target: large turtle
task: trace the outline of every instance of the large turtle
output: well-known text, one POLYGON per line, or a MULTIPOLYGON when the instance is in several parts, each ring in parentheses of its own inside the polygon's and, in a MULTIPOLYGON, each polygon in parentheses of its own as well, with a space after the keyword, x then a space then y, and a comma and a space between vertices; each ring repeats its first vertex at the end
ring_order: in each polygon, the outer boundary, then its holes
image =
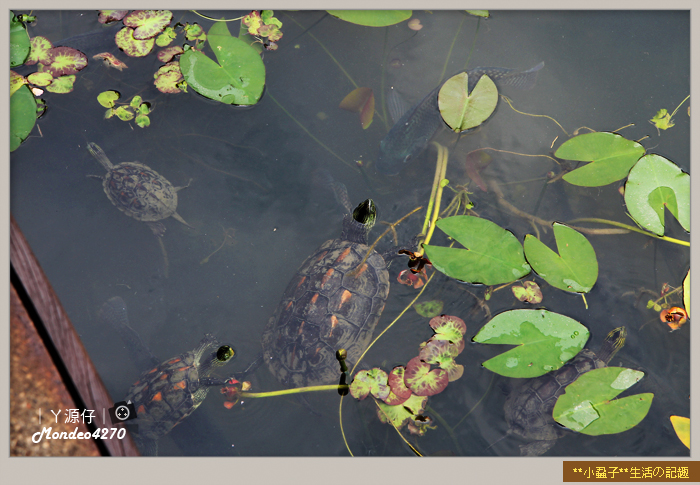
POLYGON ((139 368, 147 369, 128 391, 124 401, 133 403, 137 416, 136 420, 127 422, 138 425, 136 438, 140 448, 150 454, 157 454, 157 441, 188 416, 202 403, 211 387, 226 385, 230 380, 210 377, 213 371, 231 361, 235 353, 229 345, 221 345, 213 335, 207 333, 195 349, 161 362, 153 355, 135 331, 129 326, 125 303, 121 297, 113 297, 101 307, 101 318, 115 328, 120 335, 135 362, 139 368))
POLYGON ((105 176, 89 175, 103 180, 103 189, 109 199, 116 207, 127 215, 141 221, 146 222, 154 233, 159 236, 164 233, 165 227, 159 221, 171 216, 180 222, 191 227, 176 211, 178 199, 177 192, 190 184, 182 187, 174 187, 168 180, 151 168, 138 162, 123 162, 113 166, 104 152, 97 144, 90 142, 87 146, 88 150, 108 172, 105 176))
POLYGON ((510 393, 504 407, 509 431, 526 439, 530 443, 520 446, 522 456, 537 456, 543 454, 553 446, 558 438, 565 434, 566 429, 555 422, 552 416, 553 409, 559 396, 565 392, 565 387, 572 383, 582 374, 595 369, 606 367, 612 358, 624 344, 627 332, 625 327, 620 327, 610 331, 597 353, 585 348, 571 360, 557 370, 534 379, 528 379, 510 393))
POLYGON ((367 347, 383 310, 390 286, 389 275, 384 257, 368 246, 367 237, 376 220, 377 210, 373 200, 367 199, 344 217, 341 237, 324 242, 301 266, 288 285, 276 310, 266 326, 262 337, 263 357, 273 375, 286 387, 300 387, 338 382, 341 372, 335 354, 341 348, 347 349, 347 363, 351 367, 367 347))

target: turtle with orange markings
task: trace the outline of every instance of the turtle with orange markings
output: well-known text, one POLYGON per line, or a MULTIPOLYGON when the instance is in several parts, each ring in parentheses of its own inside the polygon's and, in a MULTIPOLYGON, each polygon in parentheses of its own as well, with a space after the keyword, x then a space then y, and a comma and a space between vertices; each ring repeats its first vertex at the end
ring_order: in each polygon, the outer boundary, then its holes
POLYGON ((340 367, 336 358, 336 351, 342 348, 347 350, 347 365, 352 367, 369 344, 384 307, 389 291, 390 284, 386 258, 394 257, 395 251, 382 256, 368 245, 368 235, 377 218, 377 207, 371 199, 367 199, 344 217, 341 237, 325 242, 301 265, 287 287, 277 309, 267 324, 262 337, 263 359, 274 376, 288 388, 337 383, 341 375, 340 367))

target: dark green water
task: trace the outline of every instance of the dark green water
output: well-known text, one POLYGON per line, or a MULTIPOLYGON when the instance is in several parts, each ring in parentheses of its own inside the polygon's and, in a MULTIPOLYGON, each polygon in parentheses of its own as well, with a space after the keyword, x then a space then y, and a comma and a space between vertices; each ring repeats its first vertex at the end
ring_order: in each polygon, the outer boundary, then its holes
MULTIPOLYGON (((482 65, 524 69, 546 61, 533 91, 506 91, 520 111, 551 115, 570 133, 581 126, 608 132, 635 123, 620 133, 632 140, 647 136, 644 147, 690 170, 689 118, 684 105, 675 117, 676 126, 660 134, 647 122, 661 107, 672 111, 689 93, 689 16, 687 12, 493 12, 490 20, 480 23, 474 51, 469 56, 478 20, 448 12, 416 12, 424 27, 416 34, 404 24, 386 28, 361 27, 326 16, 304 35, 299 35, 323 16, 321 12, 276 12, 284 24, 279 51, 265 53, 267 88, 261 103, 246 111, 208 101, 193 92, 166 96, 153 87, 153 74, 161 64, 153 54, 137 60, 111 50, 130 67, 120 73, 91 60, 91 56, 112 46, 94 12, 42 11, 29 36, 42 35, 53 41, 97 31, 73 40, 90 58, 89 66, 78 74, 74 92, 66 95, 44 94, 48 109, 30 138, 11 157, 11 209, 115 400, 121 399, 139 373, 116 336, 98 320, 98 308, 112 296, 121 296, 128 305, 131 322, 156 355, 164 359, 193 348, 207 331, 234 345, 239 355, 226 371, 241 370, 260 353, 260 336, 297 267, 322 242, 339 234, 342 212, 329 192, 313 184, 313 170, 323 167, 347 186, 353 204, 371 196, 379 204, 382 220, 393 221, 428 200, 436 153, 429 149, 396 178, 380 176, 372 165, 388 127, 378 118, 363 132, 356 115, 339 109, 338 104, 354 87, 320 43, 359 85, 373 88, 380 108, 381 77, 411 103, 421 99, 439 81, 454 39, 446 73, 482 65), (163 241, 168 257, 167 278, 160 246, 147 226, 123 215, 106 199, 99 182, 85 176, 104 172, 85 147, 88 142, 98 143, 114 163, 137 160, 151 166, 176 185, 192 184, 179 193, 178 212, 194 229, 167 218, 163 241), (155 107, 148 129, 114 119, 105 120, 96 95, 107 89, 119 90, 126 99, 138 93, 155 107), (273 97, 335 155, 316 142, 281 110, 273 97), (234 241, 202 263, 222 242, 226 232, 234 241), (353 161, 365 160, 369 186, 353 161), (390 53, 382 66, 385 44, 390 53)), ((591 330, 590 346, 596 348, 611 328, 625 324, 630 335, 612 363, 645 371, 647 377, 627 393, 654 392, 656 396, 648 416, 635 428, 622 434, 600 437, 570 435, 560 439, 548 455, 687 456, 688 450, 677 440, 667 416, 689 416, 689 324, 672 334, 636 295, 643 288, 658 292, 664 282, 679 287, 689 267, 689 249, 634 234, 588 237, 598 255, 599 278, 584 307, 581 298, 544 285, 545 308, 577 319, 591 330)), ((215 388, 199 410, 159 442, 162 455, 322 456, 347 454, 338 423, 338 396, 334 392, 309 398, 322 416, 313 415, 294 398, 251 399, 228 411, 215 388)), ((443 423, 412 443, 427 455, 445 450, 469 456, 517 455, 521 441, 511 436, 486 449, 506 432, 503 407, 509 380, 484 370, 480 364, 503 350, 469 343, 457 362, 465 366, 465 375, 428 403, 452 430, 451 436, 443 423)), ((562 222, 579 217, 605 218, 629 223, 616 183, 599 188, 574 187, 561 181, 543 188, 546 173, 557 168, 549 159, 499 154, 481 176, 501 184, 506 198, 522 211, 562 222)), ((461 139, 444 132, 436 138, 450 148, 449 180, 457 185, 469 182, 462 165, 467 152, 486 146, 519 153, 548 154, 554 138, 566 136, 551 120, 518 115, 503 102, 482 130, 461 139)), ((346 398, 343 407, 343 428, 354 455, 411 455, 392 428, 378 422, 373 403, 346 398)), ((416 355, 419 344, 432 334, 426 320, 411 310, 366 354, 366 364, 387 369, 416 355)), ((469 340, 489 319, 477 303, 484 296, 484 287, 458 284, 438 274, 421 299, 443 299, 446 313, 464 318, 469 340)), ((528 222, 500 209, 495 197, 472 184, 474 210, 522 238, 533 230, 528 222)), ((397 260, 390 269, 392 288, 377 334, 412 300, 416 290, 394 283, 405 263, 397 260)), ((524 306, 503 289, 487 303, 491 315, 524 306)), ((263 366, 251 377, 254 392, 279 389, 279 384, 263 366)), ((399 236, 407 239, 420 230, 422 214, 399 227, 399 236)), ((175 12, 174 21, 200 23, 207 31, 211 23, 190 13, 175 12)), ((667 236, 687 238, 675 220, 667 217, 667 236)), ((238 17, 240 12, 206 12, 213 17, 238 17)), ((550 230, 542 240, 554 247, 550 230)))

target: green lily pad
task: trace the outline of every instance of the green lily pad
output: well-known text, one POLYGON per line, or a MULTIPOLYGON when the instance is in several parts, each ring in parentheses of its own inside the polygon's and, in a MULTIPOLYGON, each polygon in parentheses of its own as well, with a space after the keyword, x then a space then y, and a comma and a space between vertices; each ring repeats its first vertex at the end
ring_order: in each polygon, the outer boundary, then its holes
POLYGON ((470 94, 468 90, 469 75, 465 71, 448 79, 441 88, 438 95, 438 104, 443 120, 457 133, 479 126, 492 115, 498 102, 498 91, 496 85, 487 75, 483 75, 479 80, 470 94))
POLYGON ((540 287, 533 281, 524 281, 521 287, 516 285, 512 287, 512 291, 515 297, 520 301, 532 304, 538 304, 542 302, 543 296, 540 287))
POLYGON ((666 109, 660 109, 653 118, 649 120, 650 123, 656 126, 657 129, 665 130, 675 126, 671 118, 671 116, 666 109))
POLYGON ((526 378, 537 377, 559 368, 582 350, 590 334, 587 328, 569 317, 545 310, 518 309, 504 312, 497 315, 479 331, 473 341, 486 344, 505 344, 518 346, 483 363, 484 367, 498 374, 509 377, 526 378))
POLYGON ((31 50, 29 55, 25 62, 26 65, 33 65, 40 61, 43 64, 50 64, 50 56, 49 52, 53 47, 52 43, 46 38, 41 36, 37 36, 30 39, 31 46, 31 50))
POLYGON ((16 150, 31 132, 36 122, 37 116, 37 104, 31 90, 24 84, 10 97, 10 152, 16 150))
POLYGON ((150 119, 147 115, 139 114, 135 117, 134 121, 136 125, 142 128, 144 128, 150 125, 150 119))
POLYGON ((27 81, 33 85, 41 87, 47 86, 51 83, 54 78, 49 72, 36 72, 27 76, 27 81))
POLYGON ((128 121, 134 118, 135 114, 129 107, 121 106, 118 107, 113 109, 114 113, 117 117, 123 121, 128 121))
POLYGON ((662 236, 664 232, 664 206, 668 209, 686 231, 690 231, 690 176, 682 171, 679 167, 669 160, 658 155, 650 154, 641 158, 631 170, 626 184, 624 197, 630 216, 643 228, 662 236))
POLYGON ((464 341, 463 336, 467 329, 465 322, 460 317, 445 315, 441 315, 435 317, 430 320, 429 324, 435 333, 431 338, 431 340, 446 340, 456 345, 458 349, 458 353, 461 353, 464 348, 464 341))
POLYGON ((423 413, 429 396, 423 396, 411 395, 406 401, 398 405, 388 405, 382 402, 378 402, 379 409, 377 411, 377 415, 382 423, 386 423, 390 420, 395 427, 399 429, 413 416, 417 416, 423 413))
POLYGON ((327 10, 331 15, 344 21, 360 25, 372 27, 382 27, 396 24, 409 19, 412 15, 412 10, 327 10))
POLYGON ((172 12, 165 10, 136 10, 123 18, 123 24, 134 29, 133 38, 137 40, 142 40, 151 39, 163 31, 166 26, 168 26, 172 19, 172 12))
POLYGON ((689 318, 690 316, 690 269, 687 274, 683 281, 683 298, 684 308, 689 318))
POLYGON ((448 383, 448 375, 446 371, 442 369, 430 369, 430 364, 423 362, 419 357, 415 357, 407 363, 404 380, 406 385, 416 396, 431 396, 442 392, 446 387, 448 383))
POLYGON ((359 400, 365 399, 371 393, 375 398, 383 400, 389 396, 390 390, 388 383, 388 376, 385 371, 379 368, 374 368, 370 370, 365 370, 357 372, 349 389, 352 396, 359 400))
POLYGON ((444 304, 441 300, 433 300, 431 301, 427 301, 415 304, 414 307, 415 311, 420 315, 427 318, 431 318, 441 314, 444 304))
POLYGON ((161 67, 154 75, 155 80, 154 83, 158 90, 164 93, 179 93, 181 90, 178 85, 182 81, 183 76, 180 70, 180 63, 177 61, 173 61, 161 67))
POLYGON ((685 417, 677 416, 673 415, 669 417, 674 429, 678 437, 685 446, 690 450, 690 419, 685 417))
POLYGON ((208 34, 208 42, 216 56, 218 64, 206 56, 202 52, 191 49, 185 52, 180 59, 180 68, 187 83, 196 91, 206 97, 226 104, 245 105, 251 105, 256 104, 262 95, 265 82, 265 67, 258 53, 246 43, 235 37, 231 36, 225 22, 218 22, 213 25, 208 34))
POLYGON ((489 18, 490 14, 488 10, 466 10, 467 13, 473 16, 475 16, 483 18, 489 18))
POLYGON ((282 22, 273 16, 274 12, 271 10, 264 10, 261 12, 253 11, 242 19, 242 25, 246 26, 250 35, 260 37, 265 37, 274 42, 278 41, 282 38, 283 34, 279 29, 282 27, 282 22))
POLYGON ((467 282, 491 285, 507 283, 517 280, 530 272, 530 267, 524 258, 522 246, 512 233, 485 219, 471 216, 455 216, 437 220, 436 226, 468 249, 424 245, 425 251, 434 268, 450 277, 467 282))
POLYGON ((627 139, 617 134, 608 132, 595 132, 577 136, 567 141, 556 150, 555 156, 563 159, 579 161, 592 162, 564 175, 563 179, 574 185, 594 187, 606 185, 625 178, 633 166, 645 152, 644 148, 641 144, 627 139))
POLYGON ((644 376, 644 372, 618 367, 607 367, 593 370, 581 375, 576 381, 566 387, 565 393, 559 397, 553 411, 553 418, 559 423, 575 431, 590 435, 614 434, 628 430, 637 425, 647 415, 653 399, 653 393, 638 394, 620 399, 613 399, 619 394, 633 385, 644 376))
POLYGON ((10 97, 23 85, 27 84, 28 80, 24 77, 11 70, 10 73, 10 97))
MULTIPOLYGON (((176 37, 176 33, 173 27, 166 27, 162 33, 156 38, 156 45, 160 47, 165 47, 169 45, 176 37)), ((166 60, 161 62, 167 62, 166 60)))
POLYGON ((112 108, 115 104, 115 103, 120 97, 120 93, 111 90, 100 93, 97 97, 98 102, 104 107, 108 108, 112 108))
POLYGON ((412 394, 411 390, 407 388, 404 381, 405 375, 405 366, 398 366, 393 369, 389 375, 388 382, 390 389, 390 393, 384 400, 385 404, 392 406, 401 404, 410 398, 412 394))
POLYGON ((138 110, 138 109, 142 102, 142 97, 137 95, 131 99, 131 100, 129 104, 131 108, 135 109, 133 110, 138 110))
POLYGON ((50 85, 46 87, 47 91, 59 94, 63 94, 68 93, 73 91, 74 84, 76 77, 75 75, 66 75, 54 78, 50 85))
POLYGON ((115 41, 118 47, 122 49, 124 53, 131 57, 144 57, 150 53, 155 43, 155 38, 150 38, 145 40, 141 40, 134 38, 133 33, 134 33, 134 29, 130 27, 123 27, 115 36, 115 41))
POLYGON ((12 13, 10 23, 10 67, 14 67, 22 65, 29 55, 31 47, 30 40, 23 22, 19 21, 12 13))
POLYGON ((559 254, 556 253, 535 237, 531 235, 525 236, 524 246, 526 258, 536 273, 553 286, 566 291, 584 293, 589 292, 595 284, 598 274, 598 265, 594 249, 585 237, 577 231, 563 224, 553 223, 553 229, 559 254))
POLYGON ((185 36, 188 41, 194 41, 192 40, 202 41, 202 42, 206 40, 206 34, 200 25, 196 23, 192 24, 187 24, 184 26, 185 36))

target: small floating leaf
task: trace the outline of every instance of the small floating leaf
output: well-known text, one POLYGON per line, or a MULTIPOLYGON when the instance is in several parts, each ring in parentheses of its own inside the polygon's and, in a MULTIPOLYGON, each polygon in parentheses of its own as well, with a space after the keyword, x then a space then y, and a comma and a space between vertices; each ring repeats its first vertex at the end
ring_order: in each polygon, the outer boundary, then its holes
POLYGON ((464 281, 492 285, 512 282, 530 273, 530 267, 525 260, 522 246, 512 233, 485 219, 471 216, 454 216, 438 220, 436 226, 467 248, 451 248, 429 245, 424 245, 425 252, 435 269, 453 278, 464 281))
POLYGON ((155 39, 153 38, 142 40, 134 38, 133 33, 135 29, 128 27, 123 27, 115 36, 115 41, 118 47, 122 49, 124 53, 131 57, 143 57, 149 54, 155 43, 155 39))
POLYGON ((128 107, 122 106, 120 106, 114 109, 114 113, 117 117, 123 121, 128 121, 134 118, 135 115, 133 111, 128 107))
POLYGON ((48 72, 36 72, 27 76, 27 81, 33 85, 38 86, 47 86, 53 81, 53 76, 48 72))
POLYGON ((385 371, 379 368, 374 368, 370 370, 365 370, 357 372, 350 386, 350 392, 352 396, 359 400, 366 398, 370 393, 378 399, 384 399, 389 396, 390 390, 388 383, 388 376, 385 371))
POLYGON ((455 363, 454 359, 460 352, 457 345, 446 340, 431 339, 427 343, 420 351, 419 356, 421 360, 429 364, 437 365, 448 373, 448 381, 451 382, 459 379, 462 375, 464 370, 463 366, 455 363))
POLYGON ((423 413, 429 396, 418 396, 412 394, 406 401, 398 405, 388 405, 382 402, 377 403, 379 407, 377 414, 382 423, 387 423, 389 419, 398 430, 413 416, 417 416, 423 413))
POLYGON ((550 371, 558 369, 577 354, 584 346, 590 334, 587 328, 569 317, 545 310, 520 309, 503 312, 497 315, 479 331, 473 341, 486 344, 505 344, 518 346, 483 363, 484 367, 496 373, 509 377, 527 378, 540 376, 550 371))
POLYGON ((375 99, 371 88, 364 87, 360 87, 349 93, 341 102, 339 106, 342 109, 349 111, 360 113, 360 119, 363 129, 366 129, 372 124, 375 104, 375 99))
POLYGON ((418 31, 423 28, 423 26, 418 18, 414 18, 410 20, 409 20, 407 24, 410 30, 418 31))
POLYGON ((101 105, 106 108, 111 108, 115 105, 115 101, 119 99, 121 95, 117 92, 112 90, 103 92, 98 95, 97 99, 100 104, 101 105))
POLYGON ((431 339, 438 340, 445 340, 457 345, 459 353, 463 350, 464 346, 463 336, 466 332, 467 328, 465 323, 460 317, 445 315, 441 315, 435 317, 430 320, 429 324, 435 333, 431 339))
POLYGON ((690 419, 688 418, 674 415, 670 416, 670 420, 676 433, 678 437, 685 446, 690 450, 690 419))
POLYGON ((48 52, 50 64, 44 66, 44 70, 49 72, 55 77, 70 75, 74 74, 86 67, 88 63, 86 55, 75 49, 68 47, 53 47, 48 52))
POLYGON ((150 39, 162 32, 172 19, 172 13, 167 10, 137 10, 123 18, 123 24, 134 29, 133 34, 133 38, 137 40, 143 40, 150 39))
POLYGON ((559 147, 555 153, 556 157, 569 160, 592 162, 564 175, 563 179, 574 185, 594 187, 606 185, 625 178, 632 167, 644 153, 645 149, 641 144, 627 139, 615 133, 603 132, 595 132, 577 136, 567 141, 559 147))
POLYGON ((179 46, 174 46, 164 49, 160 50, 157 54, 158 60, 164 63, 170 62, 174 56, 178 55, 183 54, 184 50, 179 46))
POLYGON ((498 91, 496 85, 487 75, 483 75, 479 80, 471 93, 468 92, 469 76, 467 72, 462 72, 448 79, 441 88, 438 95, 438 105, 444 121, 457 133, 479 126, 490 117, 496 107, 498 100, 498 91))
POLYGON ((327 10, 331 15, 347 22, 370 27, 382 27, 396 24, 409 19, 412 15, 412 10, 327 10))
POLYGON ((50 92, 63 94, 68 93, 73 91, 73 88, 76 77, 75 75, 66 75, 53 79, 50 85, 46 87, 46 90, 50 92))
POLYGON ((415 357, 407 363, 404 380, 407 386, 416 396, 431 396, 442 392, 446 387, 448 383, 448 373, 442 369, 436 369, 430 370, 430 365, 419 358, 421 357, 415 357))
POLYGON ((444 305, 442 301, 438 300, 432 300, 415 304, 414 308, 418 314, 424 317, 429 318, 435 317, 441 313, 444 305))
POLYGON ((641 227, 658 235, 664 235, 664 207, 668 209, 686 231, 690 231, 690 176, 682 171, 678 166, 666 158, 653 154, 643 156, 632 169, 625 186, 625 202, 631 216, 641 227))
POLYGON ((37 103, 33 94, 27 86, 23 84, 10 98, 10 151, 15 151, 31 132, 36 122, 37 114, 37 103))
POLYGON ((122 20, 127 14, 129 10, 99 10, 98 21, 103 24, 110 23, 116 21, 122 20))
POLYGON ((182 92, 178 85, 183 78, 178 61, 173 61, 161 67, 154 75, 155 79, 154 84, 158 90, 164 93, 177 93, 182 92))
POLYGON ((535 272, 553 286, 566 291, 584 293, 589 292, 595 284, 598 274, 598 265, 594 249, 588 240, 579 232, 563 224, 553 223, 553 230, 557 245, 558 255, 534 236, 528 234, 525 238, 524 245, 526 258, 535 272))
POLYGON ((483 18, 489 18, 490 14, 488 10, 466 10, 467 13, 471 15, 483 18))
POLYGON ((40 36, 31 38, 31 51, 25 63, 27 65, 33 65, 39 62, 46 65, 50 63, 50 58, 49 51, 53 46, 51 42, 47 38, 40 36))
POLYGON ((398 366, 393 369, 389 375, 388 382, 390 389, 390 393, 384 400, 386 404, 392 406, 404 403, 408 399, 410 398, 412 394, 411 390, 407 388, 404 381, 405 375, 405 366, 398 366))
MULTIPOLYGON (((175 39, 177 35, 175 31, 172 27, 166 27, 164 31, 156 38, 156 45, 160 47, 165 47, 171 43, 175 39)), ((167 62, 166 60, 161 62, 167 62)))
POLYGON ((540 287, 533 281, 524 281, 522 286, 516 285, 512 286, 512 291, 515 297, 520 301, 532 304, 538 304, 542 302, 543 296, 540 287))
POLYGON ((647 415, 653 399, 653 393, 638 394, 620 399, 613 399, 619 394, 633 385, 643 377, 644 373, 636 370, 618 367, 608 367, 593 370, 581 375, 576 381, 566 387, 565 393, 559 397, 553 411, 553 418, 559 423, 575 431, 590 435, 614 434, 628 430, 635 426, 647 415))
POLYGON ((137 95, 133 97, 129 104, 133 109, 138 110, 138 109, 142 102, 142 97, 137 95))
POLYGON ((664 130, 668 129, 675 126, 671 118, 671 116, 666 109, 660 109, 653 118, 649 120, 650 123, 656 126, 657 129, 664 130))

